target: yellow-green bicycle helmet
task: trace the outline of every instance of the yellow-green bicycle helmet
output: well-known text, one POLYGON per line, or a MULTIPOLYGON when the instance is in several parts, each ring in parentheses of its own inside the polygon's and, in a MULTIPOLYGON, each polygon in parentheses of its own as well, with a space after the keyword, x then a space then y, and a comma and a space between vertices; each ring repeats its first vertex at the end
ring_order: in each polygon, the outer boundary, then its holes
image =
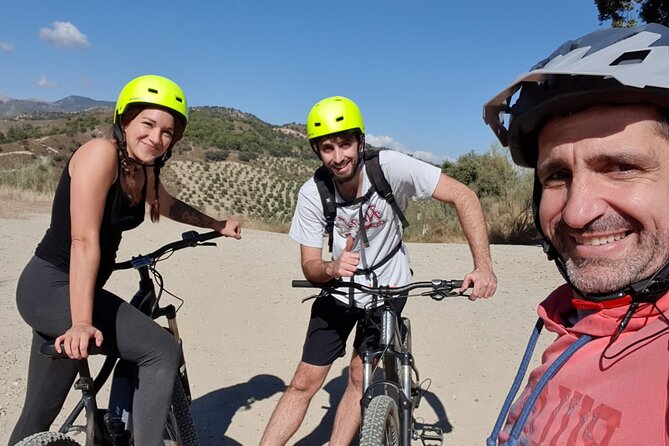
POLYGON ((363 118, 357 105, 351 100, 342 96, 332 96, 324 99, 315 104, 309 112, 307 120, 307 136, 310 141, 319 137, 348 130, 359 129, 363 135, 365 132, 363 118))
POLYGON ((181 119, 184 127, 188 119, 188 108, 186 98, 182 90, 176 83, 169 79, 158 75, 143 75, 132 80, 125 85, 121 91, 116 103, 114 118, 114 124, 118 119, 126 110, 129 105, 134 104, 149 104, 158 105, 172 111, 176 118, 181 119))

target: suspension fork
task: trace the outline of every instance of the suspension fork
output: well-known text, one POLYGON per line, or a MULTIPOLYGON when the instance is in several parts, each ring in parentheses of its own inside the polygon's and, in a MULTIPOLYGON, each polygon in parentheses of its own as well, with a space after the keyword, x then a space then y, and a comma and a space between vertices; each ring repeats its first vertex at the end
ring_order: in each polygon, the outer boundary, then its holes
MULTIPOLYGON (((401 445, 410 445, 411 443, 413 420, 413 403, 411 383, 411 378, 413 358, 412 353, 391 348, 385 351, 385 355, 392 356, 394 361, 399 362, 399 371, 398 382, 390 381, 383 381, 383 385, 391 387, 395 389, 396 400, 399 413, 401 445)), ((363 355, 363 374, 362 378, 363 394, 361 402, 361 419, 364 420, 366 410, 369 404, 376 394, 372 388, 374 366, 375 362, 383 355, 384 349, 376 352, 365 351, 363 355)))
POLYGON ((162 316, 166 317, 169 330, 179 344, 180 352, 180 358, 178 371, 182 386, 186 394, 189 404, 191 400, 191 394, 185 359, 182 339, 180 337, 176 316, 176 308, 171 304, 164 307, 157 308, 153 311, 152 318, 155 319, 162 316))
POLYGON ((401 432, 401 444, 406 445, 410 445, 413 418, 412 420, 413 403, 411 382, 413 359, 411 352, 405 350, 402 346, 401 322, 398 318, 397 314, 391 306, 386 303, 382 315, 382 320, 381 345, 386 347, 388 350, 386 354, 392 355, 394 364, 398 364, 396 377, 399 385, 397 399, 400 420, 401 432))
POLYGON ((380 357, 381 352, 364 351, 362 359, 362 394, 361 407, 362 411, 361 416, 364 420, 365 411, 373 397, 373 392, 368 392, 369 389, 372 382, 374 370, 374 364, 376 359, 380 357))
POLYGON ((157 297, 155 293, 155 286, 149 274, 148 266, 145 265, 137 269, 140 275, 139 288, 131 300, 131 304, 138 308, 144 313, 149 316, 154 320, 160 317, 166 317, 169 330, 179 344, 180 348, 179 377, 180 380, 189 402, 191 401, 191 394, 187 372, 182 342, 176 318, 176 309, 172 304, 162 308, 157 305, 157 297))
POLYGON ((398 397, 400 415, 401 437, 402 435, 401 445, 410 445, 411 441, 413 418, 413 403, 411 383, 412 364, 413 360, 412 354, 406 351, 402 351, 397 356, 400 362, 399 378, 401 387, 398 397))

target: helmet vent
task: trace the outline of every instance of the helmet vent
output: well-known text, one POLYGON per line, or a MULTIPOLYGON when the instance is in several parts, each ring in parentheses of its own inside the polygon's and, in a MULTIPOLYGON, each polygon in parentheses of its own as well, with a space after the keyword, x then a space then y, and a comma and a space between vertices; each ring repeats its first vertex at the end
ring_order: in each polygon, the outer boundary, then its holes
POLYGON ((157 90, 153 88, 148 88, 148 91, 151 93, 158 94, 158 90, 157 90))
POLYGON ((177 101, 181 103, 183 103, 183 99, 182 98, 177 96, 176 98, 175 96, 176 101, 177 101))
POLYGON ((340 122, 344 120, 344 117, 342 116, 340 116, 335 119, 336 122, 340 122))
POLYGON ((649 54, 651 50, 641 50, 639 51, 627 52, 618 57, 616 60, 611 63, 611 66, 624 65, 637 64, 642 63, 649 54))

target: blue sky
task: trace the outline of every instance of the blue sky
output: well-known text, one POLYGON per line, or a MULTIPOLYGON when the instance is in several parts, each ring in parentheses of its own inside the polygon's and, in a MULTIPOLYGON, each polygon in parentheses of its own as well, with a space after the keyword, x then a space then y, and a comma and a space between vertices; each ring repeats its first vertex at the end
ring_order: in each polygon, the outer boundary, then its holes
POLYGON ((168 76, 183 86, 190 104, 234 107, 273 124, 305 121, 309 108, 320 99, 332 95, 345 95, 357 102, 363 112, 369 141, 411 152, 429 152, 438 159, 455 158, 469 151, 486 152, 495 139, 480 117, 483 103, 566 40, 580 36, 608 24, 599 24, 594 0, 422 1, 367 0, 330 2, 316 1, 226 1, 205 0, 171 1, 22 0, 3 4, 0 32, 0 95, 21 99, 57 100, 73 94, 114 102, 121 87, 134 76, 150 73, 168 76))

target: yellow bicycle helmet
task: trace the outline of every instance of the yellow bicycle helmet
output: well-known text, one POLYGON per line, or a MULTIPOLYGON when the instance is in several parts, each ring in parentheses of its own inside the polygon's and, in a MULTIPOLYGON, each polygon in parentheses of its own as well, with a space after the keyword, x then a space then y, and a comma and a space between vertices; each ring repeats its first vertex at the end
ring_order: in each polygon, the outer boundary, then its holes
POLYGON ((307 120, 307 136, 310 141, 319 137, 348 130, 359 129, 363 135, 365 132, 363 118, 357 105, 351 100, 342 96, 332 96, 324 99, 315 104, 309 112, 307 120))
POLYGON ((114 124, 116 124, 120 117, 131 104, 148 104, 157 105, 165 108, 172 112, 175 117, 181 120, 184 128, 188 119, 188 108, 186 98, 182 90, 176 83, 169 79, 158 75, 143 75, 132 80, 125 85, 121 91, 116 103, 114 118, 114 124))

